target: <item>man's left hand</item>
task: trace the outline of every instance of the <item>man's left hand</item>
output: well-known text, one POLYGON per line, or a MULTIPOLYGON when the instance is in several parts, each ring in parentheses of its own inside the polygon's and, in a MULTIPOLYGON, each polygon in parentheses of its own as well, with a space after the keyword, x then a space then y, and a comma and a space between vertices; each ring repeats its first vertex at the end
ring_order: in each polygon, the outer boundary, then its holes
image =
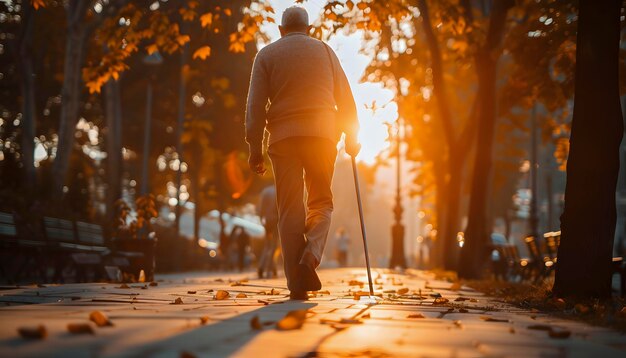
POLYGON ((249 156, 248 163, 251 170, 255 173, 259 175, 264 175, 267 169, 265 168, 263 154, 262 156, 262 152, 251 151, 249 156))

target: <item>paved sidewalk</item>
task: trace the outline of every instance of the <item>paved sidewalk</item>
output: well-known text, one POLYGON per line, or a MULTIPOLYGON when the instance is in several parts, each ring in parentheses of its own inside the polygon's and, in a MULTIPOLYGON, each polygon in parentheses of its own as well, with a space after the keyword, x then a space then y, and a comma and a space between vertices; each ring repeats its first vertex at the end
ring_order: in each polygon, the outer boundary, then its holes
POLYGON ((0 302, 7 306, 0 308, 0 357, 34 356, 87 357, 102 356, 157 357, 219 357, 223 356, 260 357, 527 357, 626 357, 626 336, 610 330, 555 318, 500 303, 469 288, 436 280, 429 273, 411 270, 401 274, 381 269, 374 270, 375 289, 385 298, 374 306, 355 299, 355 292, 367 292, 367 281, 364 269, 330 269, 319 271, 324 288, 308 301, 289 301, 284 279, 256 280, 241 274, 196 274, 161 276, 156 285, 132 284, 128 285, 95 283, 20 287, 0 291, 0 302), (48 337, 43 339, 20 338, 17 328, 44 326, 48 337), (112 326, 98 327, 88 319, 92 311, 100 311, 110 318, 112 326), (68 332, 68 324, 80 324, 78 330, 93 330, 93 333, 79 334, 68 332), (284 319, 288 312, 306 309, 284 319))

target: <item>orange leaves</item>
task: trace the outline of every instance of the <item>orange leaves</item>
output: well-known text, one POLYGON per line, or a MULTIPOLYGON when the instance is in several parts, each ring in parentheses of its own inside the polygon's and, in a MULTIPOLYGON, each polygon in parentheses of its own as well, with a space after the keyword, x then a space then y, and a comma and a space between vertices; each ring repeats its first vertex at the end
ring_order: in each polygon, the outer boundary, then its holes
POLYGON ((301 328, 306 318, 307 314, 307 310, 303 309, 304 310, 297 310, 288 312, 285 317, 276 323, 277 330, 293 330, 301 328))
POLYGON ((31 0, 31 2, 33 6, 35 9, 36 10, 40 8, 42 8, 46 6, 45 0, 31 0))
POLYGON ((214 16, 212 12, 207 12, 209 13, 206 13, 201 16, 200 17, 201 26, 204 28, 208 28, 212 25, 213 21, 213 16, 214 16))
POLYGON ((208 46, 205 46, 198 48, 194 53, 192 57, 195 59, 199 58, 202 60, 203 60, 210 56, 211 52, 211 48, 208 46))

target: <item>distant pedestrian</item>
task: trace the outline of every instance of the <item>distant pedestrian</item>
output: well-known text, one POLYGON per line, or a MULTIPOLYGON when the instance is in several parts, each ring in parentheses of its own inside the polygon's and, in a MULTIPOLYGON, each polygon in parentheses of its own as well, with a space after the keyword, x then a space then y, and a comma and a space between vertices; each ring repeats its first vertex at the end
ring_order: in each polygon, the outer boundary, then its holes
POLYGON ((339 228, 336 233, 336 240, 337 256, 338 262, 340 267, 346 267, 348 263, 348 255, 350 244, 350 239, 346 232, 344 228, 339 228))
POLYGON ((257 272, 259 278, 263 278, 264 274, 269 275, 277 276, 277 272, 275 260, 277 255, 278 233, 278 212, 276 200, 276 189, 275 185, 270 185, 261 192, 259 204, 257 208, 257 212, 265 229, 265 237, 263 250, 259 262, 257 272))
POLYGON ((232 231, 230 236, 231 242, 236 245, 236 249, 237 265, 239 271, 242 272, 245 266, 245 259, 248 247, 250 243, 250 237, 243 227, 239 226, 235 226, 232 231))
POLYGON ((263 139, 265 130, 269 132, 269 156, 272 162, 276 187, 279 216, 279 229, 286 277, 291 299, 304 300, 308 298, 307 292, 321 289, 321 282, 315 271, 321 260, 327 239, 333 207, 331 185, 337 152, 336 146, 341 134, 345 133, 345 151, 354 158, 360 151, 357 136, 359 127, 355 102, 346 76, 335 53, 324 43, 308 36, 310 29, 308 15, 303 7, 290 7, 284 11, 280 27, 281 39, 266 46, 257 53, 253 66, 248 94, 246 118, 246 140, 249 145, 249 167, 256 173, 262 175, 266 171, 263 154, 263 139), (307 194, 306 205, 303 200, 305 187, 307 194))

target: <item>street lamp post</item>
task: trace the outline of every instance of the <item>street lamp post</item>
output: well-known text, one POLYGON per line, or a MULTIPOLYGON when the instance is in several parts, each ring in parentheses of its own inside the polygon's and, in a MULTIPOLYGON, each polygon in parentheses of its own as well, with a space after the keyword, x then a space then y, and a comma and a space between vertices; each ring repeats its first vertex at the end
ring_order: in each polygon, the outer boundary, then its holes
MULTIPOLYGON (((142 166, 142 176, 140 194, 144 195, 148 194, 149 171, 148 166, 151 142, 152 106, 152 102, 153 92, 152 83, 154 75, 151 69, 149 76, 146 95, 146 116, 144 126, 144 136, 142 166)), ((153 68, 163 63, 162 57, 158 51, 143 58, 143 63, 153 68)))
POLYGON ((404 249, 404 244, 405 228, 402 222, 403 207, 401 201, 401 145, 402 141, 401 134, 401 118, 398 116, 397 124, 396 149, 396 159, 397 163, 396 170, 396 192, 395 205, 393 210, 394 214, 394 223, 391 230, 392 234, 392 249, 389 267, 393 269, 397 267, 404 269, 406 265, 404 249))

